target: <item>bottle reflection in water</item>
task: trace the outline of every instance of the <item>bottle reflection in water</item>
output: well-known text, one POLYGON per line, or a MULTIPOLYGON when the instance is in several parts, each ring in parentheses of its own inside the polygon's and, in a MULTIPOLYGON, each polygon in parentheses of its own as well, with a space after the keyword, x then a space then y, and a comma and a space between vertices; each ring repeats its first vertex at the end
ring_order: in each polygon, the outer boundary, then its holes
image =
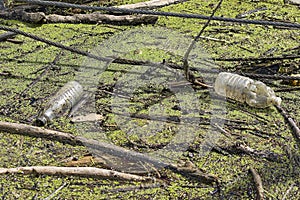
POLYGON ((78 82, 74 81, 70 81, 59 90, 49 101, 46 105, 42 112, 39 115, 36 121, 37 125, 41 125, 40 126, 44 125, 48 123, 55 118, 63 116, 67 114, 81 98, 83 94, 83 88, 78 82))

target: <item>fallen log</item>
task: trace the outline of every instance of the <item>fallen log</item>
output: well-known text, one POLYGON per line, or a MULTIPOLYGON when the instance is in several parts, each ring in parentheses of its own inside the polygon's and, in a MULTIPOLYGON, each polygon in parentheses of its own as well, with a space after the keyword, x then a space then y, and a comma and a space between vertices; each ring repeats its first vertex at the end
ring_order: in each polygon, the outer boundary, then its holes
POLYGON ((154 24, 158 18, 157 16, 149 15, 114 15, 104 14, 97 12, 86 14, 77 14, 66 16, 54 14, 47 15, 42 12, 37 12, 31 13, 26 11, 22 9, 16 9, 12 11, 0 11, 0 18, 18 20, 30 23, 37 23, 41 24, 46 23, 77 23, 98 24, 102 23, 105 24, 128 25, 150 24, 154 24))
POLYGON ((49 15, 45 15, 44 19, 45 23, 78 23, 97 24, 107 24, 128 25, 149 24, 153 24, 157 21, 158 17, 157 16, 147 15, 120 15, 120 16, 105 14, 104 14, 96 12, 95 13, 87 14, 77 14, 70 16, 65 16, 54 14, 49 15))

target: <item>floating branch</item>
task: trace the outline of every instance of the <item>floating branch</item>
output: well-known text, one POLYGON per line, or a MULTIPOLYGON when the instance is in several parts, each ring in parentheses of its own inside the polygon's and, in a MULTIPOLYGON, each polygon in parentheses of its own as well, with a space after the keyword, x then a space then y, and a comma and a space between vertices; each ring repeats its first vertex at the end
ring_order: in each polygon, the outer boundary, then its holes
POLYGON ((120 172, 112 170, 103 169, 94 167, 66 167, 44 166, 30 166, 32 167, 28 167, 6 168, 0 168, 0 175, 7 174, 28 174, 51 175, 73 176, 88 177, 104 179, 121 180, 136 181, 148 181, 153 179, 149 177, 144 177, 142 176, 125 173, 120 172))

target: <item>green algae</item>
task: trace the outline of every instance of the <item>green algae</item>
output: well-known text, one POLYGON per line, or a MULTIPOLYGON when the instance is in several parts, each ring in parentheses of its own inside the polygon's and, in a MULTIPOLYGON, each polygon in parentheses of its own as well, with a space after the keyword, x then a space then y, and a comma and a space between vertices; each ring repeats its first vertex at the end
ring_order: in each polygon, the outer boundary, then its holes
MULTIPOLYGON (((299 195, 299 173, 297 160, 299 153, 290 129, 282 117, 275 108, 257 109, 230 101, 226 103, 227 112, 226 119, 244 121, 242 125, 235 126, 225 125, 225 129, 239 137, 228 138, 221 136, 219 143, 233 144, 237 142, 246 144, 254 149, 273 152, 282 155, 282 162, 272 162, 265 159, 249 155, 225 155, 215 152, 211 152, 206 156, 188 152, 189 159, 198 167, 219 177, 221 189, 220 194, 215 193, 215 188, 201 184, 197 181, 190 181, 185 177, 167 170, 158 171, 168 183, 167 187, 144 189, 135 191, 115 192, 111 189, 130 187, 132 183, 73 177, 22 175, 3 175, 0 179, 2 197, 6 199, 15 199, 46 198, 62 185, 68 183, 57 195, 56 199, 89 199, 93 198, 102 199, 190 199, 194 198, 203 199, 218 199, 219 195, 225 199, 255 199, 255 187, 251 176, 248 172, 249 167, 253 166, 262 177, 265 194, 268 199, 282 198, 291 185, 294 185, 287 198, 296 200, 299 195), (253 134, 259 131, 269 134, 264 138, 253 134), (249 129, 238 129, 243 126, 249 129), (286 154, 287 148, 291 154, 286 154), (294 161, 288 157, 295 157, 294 161)), ((52 47, 18 35, 15 39, 25 41, 21 44, 1 43, 1 72, 8 72, 21 78, 7 77, 1 77, 1 95, 0 104, 7 116, 0 116, 1 120, 10 121, 24 121, 28 123, 36 115, 47 99, 65 83, 73 78, 83 61, 84 57, 52 47), (26 93, 25 97, 19 96, 40 73, 32 73, 52 62, 58 53, 62 54, 56 66, 50 69, 47 75, 26 93), (32 103, 32 98, 38 99, 32 103)), ((275 55, 281 55, 283 51, 297 46, 299 42, 299 31, 254 25, 240 25, 213 21, 202 36, 223 40, 218 42, 207 39, 200 40, 201 44, 213 58, 220 57, 228 58, 235 57, 257 57, 262 55, 271 48, 276 47, 275 55)), ((42 139, 1 133, 0 163, 2 167, 9 167, 43 165, 64 166, 63 160, 72 156, 81 157, 89 151, 85 148, 72 146, 42 139)), ((33 26, 15 21, 0 22, 40 36, 85 50, 89 50, 114 34, 121 32, 120 27, 103 25, 65 24, 49 24, 38 26, 33 26)), ((268 9, 248 16, 247 19, 272 20, 285 20, 299 23, 298 7, 290 5, 285 5, 281 2, 268 0, 256 2, 250 1, 225 1, 215 15, 219 16, 234 17, 239 14, 265 5, 268 9)), ((111 96, 97 99, 98 112, 105 115, 104 125, 108 138, 115 144, 126 147, 128 140, 126 133, 118 129, 114 113, 105 113, 102 108, 111 106, 111 96)), ((189 36, 195 36, 204 24, 205 20, 183 19, 168 17, 160 17, 156 25, 174 29, 189 36)), ((196 0, 166 7, 159 10, 186 13, 195 13, 209 15, 217 1, 204 1, 196 0)), ((163 59, 180 63, 177 58, 165 52, 146 49, 139 49, 135 52, 128 52, 127 58, 132 58, 162 62, 163 59)), ((295 120, 299 122, 299 91, 279 92, 278 96, 282 97, 284 107, 291 113, 295 120)), ((114 85, 116 79, 120 78, 129 67, 113 64, 99 78, 99 84, 114 85)), ((201 101, 201 110, 205 111, 203 117, 209 119, 209 113, 219 105, 211 105, 209 94, 207 90, 197 92, 201 101)), ((77 131, 74 125, 70 124, 69 119, 61 118, 54 121, 49 128, 73 133, 77 131)), ((154 136, 146 138, 148 144, 152 144, 168 142, 172 134, 163 130, 154 136)), ((229 70, 233 71, 242 63, 236 62, 219 62, 215 64, 229 70)), ((194 142, 201 144, 209 126, 202 125, 194 142)), ((181 116, 179 112, 168 108, 168 115, 181 116)), ((142 96, 143 90, 135 95, 141 99, 147 100, 151 95, 142 96)), ((136 119, 136 123, 142 127, 146 124, 145 120, 136 119)), ((139 136, 133 134, 130 139, 139 143, 139 136)), ((177 103, 163 102, 169 108, 174 107, 177 103)), ((147 114, 148 110, 139 110, 139 114, 147 114)), ((130 112, 135 113, 138 109, 131 107, 130 112)), ((121 26, 122 31, 131 27, 121 26)), ((117 1, 112 4, 120 4, 124 2, 117 1)))

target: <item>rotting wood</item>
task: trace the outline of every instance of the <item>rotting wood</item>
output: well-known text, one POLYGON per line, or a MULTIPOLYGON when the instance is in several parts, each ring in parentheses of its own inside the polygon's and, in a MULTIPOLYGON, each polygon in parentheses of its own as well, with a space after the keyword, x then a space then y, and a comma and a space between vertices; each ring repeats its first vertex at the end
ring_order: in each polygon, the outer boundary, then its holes
POLYGON ((251 168, 249 169, 253 177, 255 184, 257 192, 257 196, 256 200, 264 200, 264 192, 261 178, 259 174, 257 172, 253 167, 249 167, 251 168))
POLYGON ((12 11, 0 11, 0 18, 17 20, 24 21, 30 23, 36 23, 40 24, 45 23, 78 23, 97 24, 102 23, 106 24, 129 25, 149 24, 153 24, 157 21, 158 17, 151 15, 121 15, 117 16, 115 15, 103 14, 99 12, 96 12, 88 14, 75 14, 71 16, 66 16, 54 14, 46 15, 45 13, 41 12, 30 13, 25 11, 21 9, 17 9, 12 11))
POLYGON ((142 9, 140 8, 147 9, 152 9, 160 7, 169 6, 167 5, 175 4, 187 1, 188 0, 150 0, 152 1, 141 2, 133 4, 130 4, 118 6, 115 6, 119 8, 134 9, 142 9))
POLYGON ((153 179, 149 177, 145 177, 137 175, 125 173, 120 172, 112 170, 104 169, 93 167, 66 167, 46 166, 30 166, 32 167, 28 167, 6 168, 0 168, 0 173, 1 175, 6 174, 29 174, 50 175, 54 175, 71 176, 90 177, 104 179, 120 180, 137 181, 146 181, 153 180, 153 179))

